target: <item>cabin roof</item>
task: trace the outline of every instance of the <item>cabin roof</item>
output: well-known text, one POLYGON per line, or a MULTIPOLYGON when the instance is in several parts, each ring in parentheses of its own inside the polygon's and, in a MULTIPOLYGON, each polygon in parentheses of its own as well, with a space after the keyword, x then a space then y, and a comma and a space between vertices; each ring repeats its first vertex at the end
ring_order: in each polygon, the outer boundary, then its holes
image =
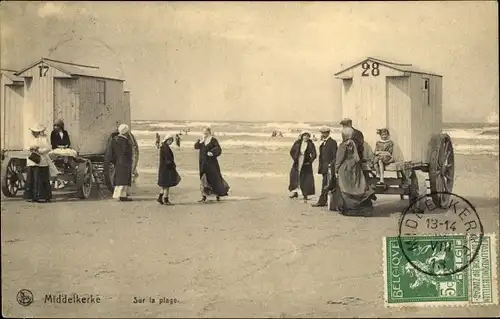
POLYGON ((421 74, 433 75, 441 77, 443 76, 432 72, 428 72, 412 65, 413 64, 405 64, 387 61, 376 58, 371 57, 367 57, 361 61, 342 70, 336 73, 335 72, 335 77, 369 60, 373 62, 376 62, 387 67, 401 72, 405 72, 421 74))
POLYGON ((0 72, 3 75, 7 77, 10 81, 15 82, 24 82, 24 79, 21 77, 16 76, 16 71, 12 70, 5 69, 1 69, 0 72))
POLYGON ((36 62, 16 73, 16 75, 20 75, 24 72, 43 62, 53 67, 58 70, 71 76, 83 76, 100 78, 116 80, 121 81, 125 81, 105 73, 103 70, 96 66, 92 66, 80 64, 69 62, 60 61, 46 58, 43 58, 36 62))

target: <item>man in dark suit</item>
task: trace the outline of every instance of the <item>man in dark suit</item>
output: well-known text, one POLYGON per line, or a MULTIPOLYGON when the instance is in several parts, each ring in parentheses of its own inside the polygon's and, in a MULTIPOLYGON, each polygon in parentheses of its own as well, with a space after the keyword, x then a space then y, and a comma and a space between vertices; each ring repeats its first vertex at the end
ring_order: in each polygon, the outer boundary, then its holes
POLYGON ((364 137, 361 131, 358 130, 353 127, 352 126, 352 120, 348 118, 344 118, 340 123, 344 129, 344 127, 351 127, 353 130, 352 139, 355 143, 357 148, 359 157, 361 162, 363 162, 364 144, 364 137))
POLYGON ((329 169, 335 169, 335 164, 337 149, 337 142, 330 137, 330 129, 326 127, 323 127, 320 129, 322 141, 319 148, 319 162, 318 173, 322 175, 322 187, 321 194, 319 198, 317 203, 312 205, 314 207, 323 207, 327 206, 328 192, 327 188, 331 182, 335 182, 334 179, 334 174, 332 177, 332 181, 329 181, 328 175, 329 169))

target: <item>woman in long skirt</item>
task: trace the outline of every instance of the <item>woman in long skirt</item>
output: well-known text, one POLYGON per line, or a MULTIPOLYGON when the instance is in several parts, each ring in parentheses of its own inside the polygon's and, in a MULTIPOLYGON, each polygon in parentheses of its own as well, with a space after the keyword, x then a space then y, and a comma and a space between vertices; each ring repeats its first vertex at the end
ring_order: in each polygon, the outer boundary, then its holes
POLYGON ((174 140, 173 136, 167 135, 163 140, 160 148, 159 161, 158 185, 161 189, 160 193, 157 200, 160 204, 173 205, 169 200, 169 188, 177 186, 180 182, 181 178, 176 170, 176 165, 174 159, 174 155, 172 150, 170 147, 174 140))
POLYGON ((314 144, 310 139, 311 135, 307 132, 302 132, 299 138, 293 145, 290 151, 290 156, 292 157, 293 163, 290 173, 289 191, 291 192, 290 198, 297 198, 299 191, 301 192, 305 202, 308 200, 308 196, 316 194, 315 193, 314 174, 312 165, 317 156, 316 150, 314 144))
POLYGON ((130 188, 132 180, 133 158, 133 151, 131 143, 127 136, 129 129, 128 125, 124 124, 121 124, 118 129, 118 134, 114 139, 114 143, 112 143, 112 152, 113 162, 115 163, 114 190, 113 198, 117 199, 120 201, 129 201, 133 200, 128 197, 129 186, 130 188))
POLYGON ((194 148, 199 150, 199 159, 200 185, 202 196, 200 202, 205 202, 208 195, 215 195, 218 202, 222 196, 227 196, 230 188, 226 181, 222 177, 220 166, 217 158, 221 155, 222 151, 219 143, 215 137, 213 137, 211 129, 208 127, 203 130, 203 137, 201 138, 195 143, 194 148))
POLYGON ((27 160, 27 176, 26 185, 24 193, 24 198, 31 202, 50 202, 52 198, 52 195, 50 179, 51 174, 49 166, 54 163, 52 163, 48 155, 51 149, 51 148, 48 138, 45 134, 45 127, 39 124, 30 128, 33 137, 29 145, 30 154, 27 160))
POLYGON ((362 170, 361 160, 359 156, 356 143, 352 140, 353 128, 347 127, 342 130, 343 141, 339 146, 337 154, 335 171, 338 175, 336 188, 334 190, 331 199, 330 210, 339 211, 342 215, 352 216, 370 216, 373 208, 372 201, 376 198, 373 191, 368 184, 362 170))

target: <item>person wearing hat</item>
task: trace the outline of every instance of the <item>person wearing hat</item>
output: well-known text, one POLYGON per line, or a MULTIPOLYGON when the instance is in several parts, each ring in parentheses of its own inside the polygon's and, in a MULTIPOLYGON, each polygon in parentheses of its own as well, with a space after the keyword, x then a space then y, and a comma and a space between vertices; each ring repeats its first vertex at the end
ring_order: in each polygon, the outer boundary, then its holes
POLYGON ((228 192, 230 187, 223 177, 221 171, 218 159, 222 152, 221 146, 216 138, 212 135, 212 131, 210 127, 205 127, 203 130, 203 136, 196 141, 194 148, 199 151, 199 164, 200 184, 201 198, 198 202, 206 202, 208 195, 215 195, 217 201, 220 201, 220 197, 224 196, 228 196, 228 192))
POLYGON ((49 156, 53 157, 56 156, 64 156, 64 162, 67 167, 71 167, 71 163, 68 159, 68 157, 77 157, 77 152, 71 148, 71 144, 68 132, 64 128, 64 123, 62 119, 57 119, 54 123, 54 128, 51 134, 50 138, 52 147, 52 151, 50 152, 49 156))
POLYGON ((315 194, 315 188, 313 168, 312 165, 317 156, 315 145, 311 140, 311 134, 304 130, 300 135, 298 141, 295 141, 290 151, 290 156, 292 157, 293 163, 290 173, 289 186, 288 188, 291 193, 290 198, 298 198, 299 190, 302 194, 304 201, 308 201, 308 196, 315 194))
MULTIPOLYGON (((125 135, 130 142, 132 146, 133 150, 133 163, 132 165, 133 171, 132 175, 134 181, 139 175, 137 171, 137 166, 139 159, 139 147, 134 135, 130 131, 130 127, 129 130, 125 135)), ((105 157, 105 161, 113 162, 112 154, 113 144, 116 138, 119 134, 119 128, 120 124, 118 120, 116 123, 116 128, 114 132, 112 132, 107 142, 105 157)), ((157 138, 159 141, 159 135, 157 132, 157 138)))
POLYGON ((68 132, 65 130, 64 125, 64 121, 61 119, 57 119, 54 123, 53 132, 52 130, 50 138, 51 140, 52 149, 63 148, 68 148, 72 145, 71 144, 68 132))
POLYGON ((328 194, 328 187, 329 185, 333 187, 335 184, 335 174, 331 174, 331 178, 329 180, 329 172, 335 168, 335 162, 337 151, 337 143, 330 135, 330 129, 327 127, 320 128, 321 137, 322 141, 319 147, 319 155, 318 174, 322 174, 322 185, 321 194, 319 198, 317 203, 312 205, 314 207, 323 207, 327 206, 328 194))
POLYGON ((112 145, 112 157, 114 164, 115 173, 114 174, 114 189, 113 198, 117 199, 120 201, 132 201, 128 196, 128 191, 132 181, 133 151, 132 144, 127 135, 129 132, 129 127, 125 124, 121 124, 118 128, 118 135, 115 136, 112 145))
POLYGON ((376 169, 377 174, 380 180, 377 184, 380 185, 384 185, 384 174, 385 166, 390 164, 390 163, 394 162, 393 154, 394 144, 390 137, 389 130, 386 128, 381 128, 376 131, 379 136, 380 136, 380 140, 376 142, 376 146, 374 152, 373 163, 376 169))
POLYGON ((353 130, 352 139, 356 145, 358 152, 359 157, 362 162, 363 162, 364 158, 364 137, 361 131, 360 131, 356 129, 352 126, 352 120, 349 118, 345 118, 340 122, 340 126, 341 124, 343 128, 352 128, 353 130))
POLYGON ((375 200, 374 193, 367 181, 362 171, 362 165, 358 153, 357 146, 353 139, 354 130, 350 127, 343 127, 342 132, 343 142, 339 145, 335 165, 335 172, 337 175, 337 186, 332 192, 330 210, 337 211, 344 215, 353 216, 370 216, 372 212, 373 208, 372 200, 375 200))
POLYGON ((164 138, 160 148, 159 161, 158 185, 161 189, 160 193, 157 200, 160 204, 173 205, 169 200, 169 188, 177 186, 180 182, 181 178, 176 170, 176 165, 174 159, 174 155, 172 150, 170 147, 174 140, 174 137, 171 135, 166 135, 164 138))
POLYGON ((52 196, 50 177, 51 175, 50 164, 53 164, 48 155, 51 149, 48 139, 45 133, 46 128, 43 125, 37 124, 29 128, 32 134, 32 138, 29 143, 30 154, 27 159, 27 175, 24 194, 24 198, 31 202, 51 202, 52 196))

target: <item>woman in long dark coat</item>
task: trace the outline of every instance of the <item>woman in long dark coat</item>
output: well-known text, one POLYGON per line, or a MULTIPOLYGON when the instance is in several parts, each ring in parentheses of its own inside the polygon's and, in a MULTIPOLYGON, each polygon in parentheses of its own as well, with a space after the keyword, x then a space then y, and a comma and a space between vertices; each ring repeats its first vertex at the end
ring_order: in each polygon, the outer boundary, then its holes
POLYGON ((181 179, 176 169, 176 165, 174 160, 174 156, 173 152, 170 147, 174 140, 173 136, 167 135, 163 140, 160 148, 159 161, 158 186, 162 189, 158 197, 157 201, 161 204, 169 205, 173 205, 169 200, 169 191, 170 187, 174 187, 178 185, 181 179))
POLYGON ((226 181, 223 179, 220 168, 219 163, 217 158, 221 155, 222 151, 219 143, 216 138, 212 136, 211 128, 206 128, 202 131, 204 136, 197 141, 194 146, 195 149, 199 150, 199 168, 201 185, 200 185, 202 196, 200 202, 206 202, 207 196, 215 194, 218 202, 222 196, 227 196, 230 188, 226 181))
POLYGON ((370 216, 373 208, 372 200, 375 199, 373 191, 368 184, 362 170, 362 164, 358 152, 356 144, 352 139, 353 129, 346 126, 342 132, 344 142, 340 144, 337 152, 335 172, 338 174, 336 187, 333 192, 331 200, 330 210, 337 211, 344 215, 350 216, 359 215, 370 216))
POLYGON ((132 180, 133 158, 133 150, 131 142, 128 138, 127 135, 129 128, 127 124, 121 124, 118 128, 118 136, 117 134, 112 145, 112 155, 115 166, 114 183, 114 191, 113 198, 118 199, 121 201, 129 201, 133 200, 128 197, 128 190, 131 185, 132 180))
POLYGON ((310 139, 311 135, 307 132, 303 132, 300 137, 293 145, 290 151, 290 155, 293 160, 293 164, 290 173, 289 191, 291 192, 290 198, 297 198, 300 189, 305 202, 308 200, 308 196, 315 194, 315 188, 313 168, 312 165, 317 156, 315 145, 310 139))

